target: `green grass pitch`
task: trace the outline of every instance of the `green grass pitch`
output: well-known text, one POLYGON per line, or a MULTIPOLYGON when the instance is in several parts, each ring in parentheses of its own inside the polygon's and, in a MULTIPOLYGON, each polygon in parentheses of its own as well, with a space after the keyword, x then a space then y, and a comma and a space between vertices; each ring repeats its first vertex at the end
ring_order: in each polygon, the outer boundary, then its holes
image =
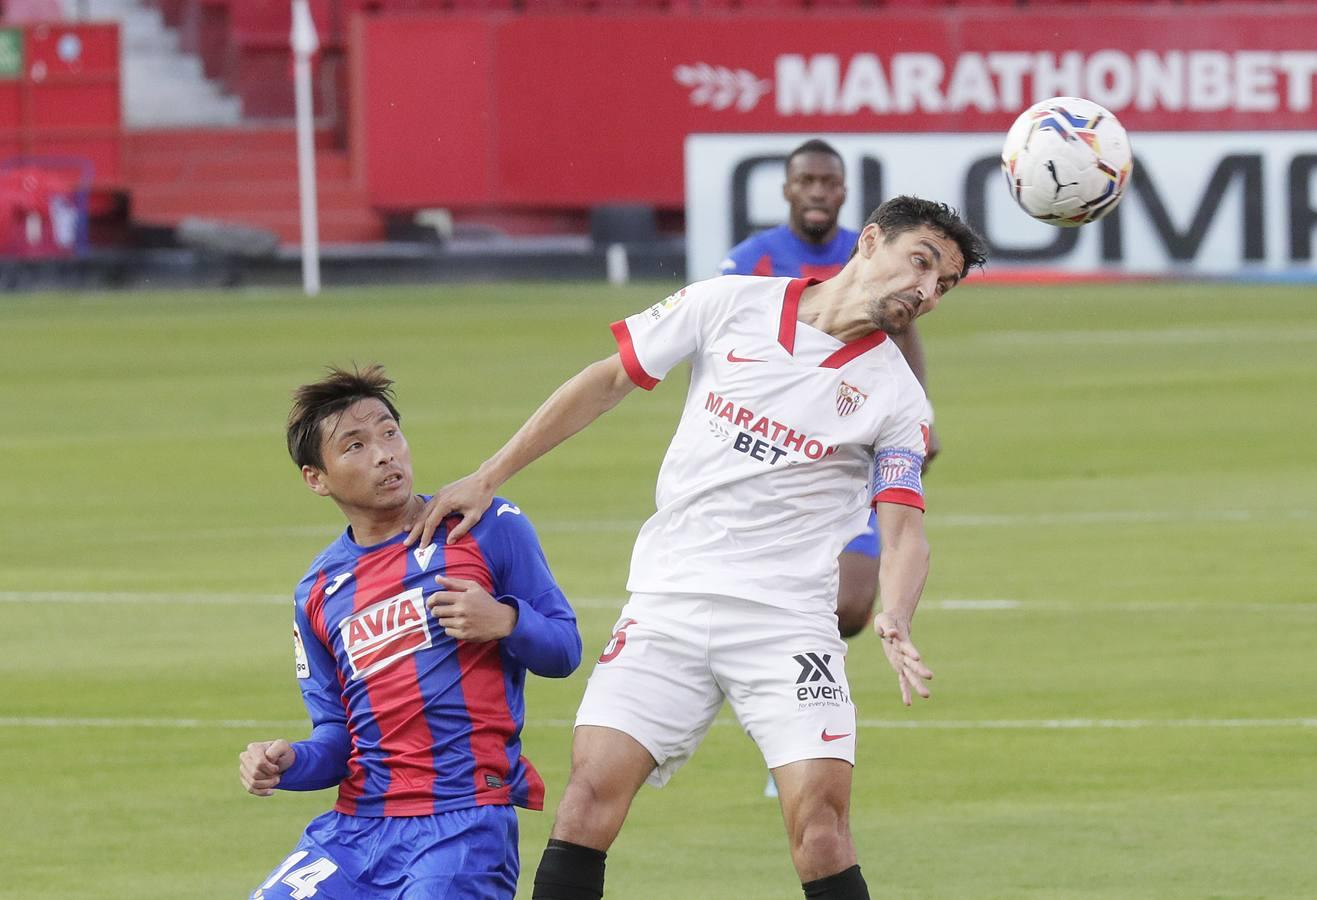
MULTIPOLYGON (((914 634, 936 674, 933 699, 905 711, 872 636, 853 641, 847 667, 862 723, 851 824, 875 898, 1314 898, 1317 881, 1317 288, 1172 284, 1039 288, 974 285, 972 279, 923 324, 943 452, 926 481, 934 565, 914 634)), ((244 896, 291 848, 307 820, 332 804, 331 793, 252 798, 238 788, 235 757, 249 740, 307 733, 290 654, 288 594, 310 559, 341 527, 337 509, 304 489, 282 445, 289 390, 331 363, 382 361, 396 378, 420 490, 453 480, 494 450, 559 382, 613 349, 606 323, 662 297, 672 286, 522 285, 333 291, 314 301, 279 291, 0 297, 0 644, 1 898, 224 898, 244 896)), ((677 374, 649 396, 640 393, 504 487, 537 524, 554 570, 579 611, 588 660, 571 680, 532 682, 525 744, 557 800, 565 779, 574 704, 622 601, 631 539, 652 507, 654 477, 683 396, 684 378, 677 374)), ((663 791, 644 789, 609 860, 609 897, 648 900, 799 897, 775 803, 762 797, 763 767, 755 749, 725 713, 691 764, 663 791)), ((553 810, 521 816, 524 898, 553 810)))

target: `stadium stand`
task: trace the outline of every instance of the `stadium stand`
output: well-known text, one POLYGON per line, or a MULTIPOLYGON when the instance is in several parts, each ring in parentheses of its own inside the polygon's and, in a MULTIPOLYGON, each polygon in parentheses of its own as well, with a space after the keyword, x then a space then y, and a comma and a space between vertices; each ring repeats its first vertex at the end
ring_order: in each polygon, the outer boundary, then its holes
MULTIPOLYGON (((297 174, 293 153, 289 0, 79 0, 76 6, 97 19, 116 19, 122 30, 76 22, 78 64, 70 66, 55 44, 63 33, 37 27, 27 35, 26 63, 43 65, 42 76, 0 81, 0 157, 19 159, 42 154, 75 156, 91 163, 93 187, 86 201, 88 215, 122 216, 130 193, 133 220, 166 229, 198 215, 268 231, 286 244, 297 240, 297 174)), ((321 240, 327 244, 371 242, 415 230, 408 216, 417 210, 395 210, 402 222, 373 206, 351 144, 348 62, 355 23, 365 17, 452 16, 457 23, 509 21, 509 17, 568 15, 698 17, 797 15, 807 13, 873 15, 941 10, 1076 9, 1222 5, 1213 0, 308 0, 320 37, 315 93, 317 160, 321 240)), ((580 234, 609 219, 588 208, 540 207, 499 208, 496 203, 462 212, 473 232, 580 234)), ((0 13, 11 25, 48 21, 76 5, 53 0, 0 0, 0 13)), ((680 230, 679 212, 652 208, 664 232, 680 230)), ((1281 0, 1233 0, 1234 5, 1286 6, 1281 0)))

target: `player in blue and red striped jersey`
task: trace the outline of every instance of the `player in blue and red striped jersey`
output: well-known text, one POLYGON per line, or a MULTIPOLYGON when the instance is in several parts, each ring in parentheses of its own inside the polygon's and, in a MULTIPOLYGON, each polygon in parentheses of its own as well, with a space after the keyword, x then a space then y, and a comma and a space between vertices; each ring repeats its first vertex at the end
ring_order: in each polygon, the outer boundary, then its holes
POLYGON ((310 490, 333 499, 349 522, 347 530, 317 557, 295 591, 293 635, 297 678, 314 728, 308 740, 255 741, 240 756, 240 780, 250 793, 268 797, 275 790, 316 790, 338 785, 335 808, 312 821, 295 849, 250 896, 254 899, 369 900, 388 898, 513 898, 519 870, 516 807, 543 809, 544 782, 520 752, 526 673, 563 678, 580 662, 581 643, 573 611, 553 578, 532 527, 516 505, 496 497, 481 524, 450 545, 444 529, 426 547, 405 547, 403 525, 414 519, 428 498, 412 494, 412 466, 388 379, 378 365, 359 372, 334 369, 324 380, 297 389, 288 427, 288 448, 310 490))
MULTIPOLYGON (((825 280, 839 273, 855 251, 858 233, 839 226, 839 214, 847 194, 844 162, 835 147, 820 139, 808 139, 786 157, 783 196, 789 206, 787 223, 753 235, 731 249, 719 266, 719 274, 755 275, 825 280)), ((839 559, 839 581, 837 611, 840 634, 850 638, 864 631, 872 617, 878 589, 880 541, 875 517, 871 515, 865 530, 846 545, 839 559)), ((905 333, 890 335, 921 385, 926 387, 924 347, 914 322, 905 333)), ((941 449, 935 429, 930 429, 925 469, 941 449)), ((774 795, 771 781, 767 794, 774 795)))

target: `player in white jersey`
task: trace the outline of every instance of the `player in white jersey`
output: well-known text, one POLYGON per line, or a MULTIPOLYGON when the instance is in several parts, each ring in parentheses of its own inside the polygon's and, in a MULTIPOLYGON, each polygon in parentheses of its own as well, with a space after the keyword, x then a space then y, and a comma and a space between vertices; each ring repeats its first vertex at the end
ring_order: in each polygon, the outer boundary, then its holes
POLYGON ((876 209, 861 232, 856 254, 837 276, 825 282, 728 276, 698 283, 613 326, 620 352, 588 367, 557 390, 504 447, 472 474, 440 491, 407 537, 424 543, 447 514, 463 516, 448 538, 458 539, 478 518, 505 480, 610 409, 635 387, 651 388, 681 360, 692 362, 691 384, 681 419, 658 476, 657 510, 637 537, 628 587, 632 593, 589 681, 574 731, 572 773, 535 881, 534 900, 598 900, 603 894, 604 860, 642 783, 663 784, 692 753, 726 699, 777 779, 792 858, 807 898, 868 898, 847 824, 856 729, 835 610, 838 553, 875 506, 884 541, 880 575, 881 611, 873 621, 907 706, 915 694, 927 697, 930 672, 910 638, 910 624, 929 567, 920 470, 926 451, 928 408, 922 389, 887 334, 902 332, 985 258, 983 241, 945 205, 899 196, 876 209))

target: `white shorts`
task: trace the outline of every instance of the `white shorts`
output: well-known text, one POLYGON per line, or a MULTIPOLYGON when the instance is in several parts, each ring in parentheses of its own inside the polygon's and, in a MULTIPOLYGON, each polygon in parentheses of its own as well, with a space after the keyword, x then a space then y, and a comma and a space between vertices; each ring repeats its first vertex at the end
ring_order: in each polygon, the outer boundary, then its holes
POLYGON ((839 636, 835 614, 808 614, 726 596, 632 594, 591 674, 576 720, 576 725, 604 726, 624 732, 642 744, 659 764, 647 781, 661 787, 691 757, 727 697, 740 724, 759 748, 769 769, 804 759, 835 758, 854 764, 856 719, 844 668, 846 645, 839 636))

